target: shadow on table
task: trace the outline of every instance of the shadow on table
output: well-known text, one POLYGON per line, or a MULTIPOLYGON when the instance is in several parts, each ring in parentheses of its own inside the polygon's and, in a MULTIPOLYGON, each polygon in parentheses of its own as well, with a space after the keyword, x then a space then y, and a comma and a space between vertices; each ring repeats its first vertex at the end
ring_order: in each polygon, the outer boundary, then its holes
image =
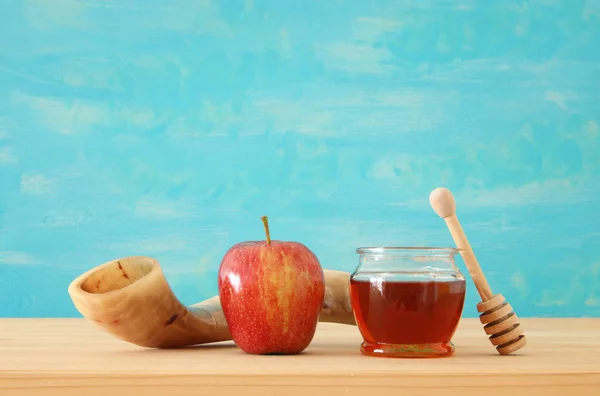
POLYGON ((183 347, 177 348, 169 348, 161 349, 155 348, 133 347, 135 348, 123 352, 127 354, 156 354, 167 353, 171 354, 175 353, 179 354, 192 353, 196 353, 202 351, 208 351, 231 350, 237 349, 237 346, 232 342, 220 342, 218 343, 202 344, 183 347))
MULTIPOLYGON (((378 357, 365 356, 360 353, 360 344, 357 344, 355 348, 349 347, 347 343, 342 344, 330 344, 326 346, 322 346, 311 348, 310 347, 302 353, 302 355, 319 356, 319 355, 328 356, 364 356, 365 358, 382 359, 378 357)), ((463 346, 456 349, 454 356, 442 358, 413 358, 420 360, 445 360, 455 358, 488 357, 501 356, 492 348, 486 350, 476 347, 463 346)))

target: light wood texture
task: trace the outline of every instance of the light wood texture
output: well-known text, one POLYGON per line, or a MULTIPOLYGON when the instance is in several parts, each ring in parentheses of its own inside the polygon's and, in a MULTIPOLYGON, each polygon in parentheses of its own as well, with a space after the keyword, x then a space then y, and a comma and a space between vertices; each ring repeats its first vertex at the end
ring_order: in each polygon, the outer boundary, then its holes
POLYGON ((456 215, 456 204, 452 193, 446 188, 440 187, 432 191, 429 198, 433 210, 444 220, 472 278, 482 301, 476 306, 480 314, 480 321, 484 326, 484 330, 489 336, 490 341, 501 355, 507 355, 517 351, 526 345, 526 339, 523 328, 519 321, 517 316, 512 307, 501 294, 494 295, 491 289, 468 240, 456 215))
POLYGON ((357 327, 326 323, 320 323, 313 341, 303 354, 294 356, 258 356, 245 354, 230 341, 180 349, 147 349, 123 342, 97 329, 82 319, 0 319, 0 395, 21 396, 55 396, 188 395, 241 395, 247 396, 344 395, 349 396, 426 395, 505 395, 549 396, 554 395, 600 395, 600 319, 525 319, 530 337, 528 348, 506 357, 499 356, 489 345, 477 319, 462 319, 454 339, 457 353, 452 357, 437 359, 400 359, 367 357, 359 353, 360 336, 357 327))
MULTIPOLYGON (((77 310, 88 320, 100 329, 122 340, 139 346, 155 348, 171 348, 232 340, 218 296, 187 307, 179 301, 168 284, 158 261, 150 257, 140 256, 131 256, 109 261, 91 269, 74 279, 68 287, 68 292, 77 310)), ((324 269, 325 293, 322 310, 319 317, 319 321, 355 325, 349 295, 349 273, 324 269)))

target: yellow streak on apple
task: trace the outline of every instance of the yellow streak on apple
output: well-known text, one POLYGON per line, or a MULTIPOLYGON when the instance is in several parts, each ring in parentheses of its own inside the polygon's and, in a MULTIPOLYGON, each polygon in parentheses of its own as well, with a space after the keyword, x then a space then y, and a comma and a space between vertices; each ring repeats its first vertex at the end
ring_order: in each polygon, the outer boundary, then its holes
MULTIPOLYGON (((263 271, 269 271, 268 276, 263 276, 264 281, 260 285, 260 289, 261 299, 269 316, 267 319, 269 323, 276 323, 276 321, 282 321, 283 329, 283 333, 287 334, 289 330, 290 301, 289 297, 294 290, 294 280, 304 281, 311 287, 309 276, 305 270, 298 274, 298 270, 293 264, 293 257, 284 255, 281 251, 280 256, 276 255, 270 248, 271 242, 267 216, 263 216, 262 219, 266 235, 266 245, 261 246, 260 259, 263 264, 263 271), (277 312, 268 306, 268 300, 264 298, 265 292, 265 288, 268 290, 276 290, 276 295, 278 310, 283 317, 278 317, 277 312)), ((304 290, 304 288, 300 288, 297 290, 304 290)))
MULTIPOLYGON (((279 286, 277 287, 278 295, 278 305, 280 310, 283 314, 283 330, 284 334, 287 334, 289 327, 289 299, 286 299, 286 294, 289 294, 292 290, 293 287, 292 282, 294 274, 293 267, 292 268, 290 257, 286 256, 282 254, 283 262, 278 264, 284 266, 284 270, 283 274, 284 278, 279 280, 279 286)), ((277 261, 275 259, 275 265, 277 265, 277 261)))
POLYGON ((291 258, 283 255, 279 258, 270 250, 270 246, 266 245, 261 247, 260 259, 263 264, 263 271, 268 272, 268 276, 263 277, 264 281, 260 285, 261 300, 269 316, 267 319, 268 323, 276 323, 282 321, 284 334, 289 331, 289 299, 286 297, 293 287, 293 283, 294 269, 291 265, 291 258), (273 310, 268 301, 265 297, 265 290, 276 290, 276 296, 278 309, 281 313, 283 317, 278 317, 277 310, 273 310), (283 273, 280 271, 283 265, 283 273))

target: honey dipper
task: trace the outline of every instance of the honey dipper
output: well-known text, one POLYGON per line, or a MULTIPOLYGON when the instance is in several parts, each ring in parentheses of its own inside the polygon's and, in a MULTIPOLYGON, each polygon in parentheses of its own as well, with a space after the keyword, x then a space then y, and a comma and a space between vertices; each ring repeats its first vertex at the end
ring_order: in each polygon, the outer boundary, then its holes
POLYGON ((431 206, 438 215, 444 219, 479 293, 482 301, 477 304, 477 309, 480 314, 480 321, 484 326, 484 330, 492 344, 501 355, 507 355, 521 349, 526 343, 526 339, 523 333, 523 329, 511 306, 501 294, 493 294, 489 285, 480 267, 476 257, 465 235, 456 215, 456 205, 453 195, 448 189, 441 187, 432 191, 429 198, 431 206))

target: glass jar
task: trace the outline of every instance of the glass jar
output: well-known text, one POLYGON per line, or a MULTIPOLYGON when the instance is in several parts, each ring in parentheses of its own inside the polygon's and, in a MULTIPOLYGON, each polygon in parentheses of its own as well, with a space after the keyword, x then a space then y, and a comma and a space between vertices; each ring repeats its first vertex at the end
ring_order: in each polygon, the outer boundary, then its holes
POLYGON ((452 356, 455 348, 451 340, 455 332, 462 314, 466 291, 466 279, 455 264, 454 256, 459 250, 452 248, 420 247, 363 247, 356 250, 359 255, 359 265, 350 277, 350 293, 353 312, 359 330, 363 338, 360 350, 363 354, 372 356, 395 357, 435 357, 452 356))

